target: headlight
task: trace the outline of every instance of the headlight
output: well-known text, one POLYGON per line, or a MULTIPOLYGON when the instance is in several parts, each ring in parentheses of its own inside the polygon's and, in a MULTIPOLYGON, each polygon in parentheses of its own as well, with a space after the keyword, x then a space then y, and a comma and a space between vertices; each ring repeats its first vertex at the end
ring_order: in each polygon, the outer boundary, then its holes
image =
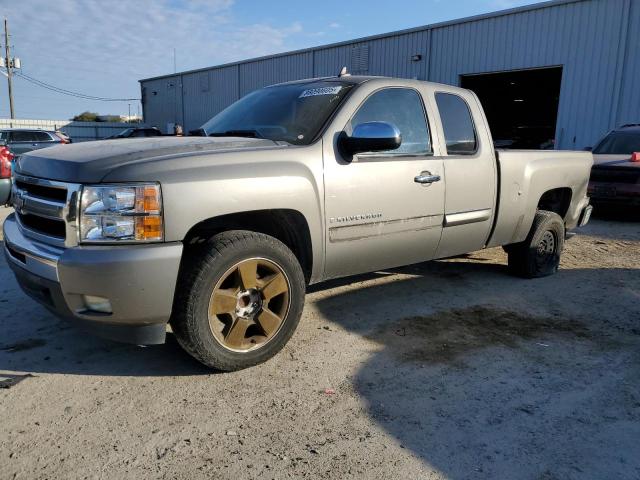
POLYGON ((80 241, 84 243, 121 241, 126 242, 146 242, 163 240, 162 204, 160 186, 156 184, 142 184, 138 185, 108 185, 84 186, 82 190, 80 213, 80 241))

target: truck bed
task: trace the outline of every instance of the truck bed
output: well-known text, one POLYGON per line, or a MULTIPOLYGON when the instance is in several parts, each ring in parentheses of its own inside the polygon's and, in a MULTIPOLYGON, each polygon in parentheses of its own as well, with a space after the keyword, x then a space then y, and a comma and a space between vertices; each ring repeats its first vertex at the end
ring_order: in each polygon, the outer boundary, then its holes
POLYGON ((497 213, 495 217, 494 226, 486 246, 491 247, 521 242, 525 239, 530 229, 541 200, 547 192, 556 191, 559 197, 566 198, 566 205, 559 206, 568 231, 577 226, 581 212, 588 202, 586 195, 590 170, 593 163, 593 158, 591 152, 575 151, 567 151, 495 150, 498 168, 498 186, 497 213))

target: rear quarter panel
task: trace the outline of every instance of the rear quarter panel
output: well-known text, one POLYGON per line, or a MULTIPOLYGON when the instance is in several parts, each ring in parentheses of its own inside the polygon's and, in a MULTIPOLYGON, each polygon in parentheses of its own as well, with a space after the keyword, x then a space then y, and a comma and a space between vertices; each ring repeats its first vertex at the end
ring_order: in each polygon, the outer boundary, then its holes
POLYGON ((575 228, 582 210, 588 203, 587 192, 590 170, 593 163, 593 155, 588 152, 564 151, 507 151, 497 150, 500 184, 498 202, 498 212, 494 230, 487 246, 492 247, 520 242, 525 239, 531 227, 540 199, 545 192, 559 188, 571 188, 571 200, 568 211, 564 218, 567 229, 575 228))

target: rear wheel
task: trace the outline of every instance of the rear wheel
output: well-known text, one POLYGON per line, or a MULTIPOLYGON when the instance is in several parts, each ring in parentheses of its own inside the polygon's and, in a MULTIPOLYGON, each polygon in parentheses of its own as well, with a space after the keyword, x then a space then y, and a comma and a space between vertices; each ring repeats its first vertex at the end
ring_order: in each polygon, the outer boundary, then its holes
POLYGON ((290 250, 275 238, 253 232, 231 231, 214 236, 206 246, 199 251, 191 252, 183 268, 184 273, 178 286, 171 325, 178 341, 185 350, 204 364, 217 369, 228 371, 242 369, 265 361, 281 350, 293 333, 299 321, 304 303, 305 287, 304 275, 298 261, 290 250))
POLYGON ((508 254, 508 263, 511 273, 526 278, 536 278, 551 275, 557 272, 564 244, 565 234, 564 222, 560 216, 553 212, 541 210, 537 212, 531 229, 525 242, 504 247, 508 254))

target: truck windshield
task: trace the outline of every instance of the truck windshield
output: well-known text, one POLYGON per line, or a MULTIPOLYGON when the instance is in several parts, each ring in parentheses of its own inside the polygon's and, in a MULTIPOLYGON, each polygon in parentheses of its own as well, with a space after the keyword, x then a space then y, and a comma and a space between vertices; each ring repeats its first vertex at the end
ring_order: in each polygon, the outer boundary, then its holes
POLYGON ((284 85, 264 88, 253 92, 239 100, 218 114, 201 127, 207 136, 238 136, 264 138, 276 141, 284 141, 297 145, 307 145, 312 142, 353 86, 344 82, 324 81, 284 85))
POLYGON ((623 155, 629 155, 640 150, 640 133, 633 134, 629 133, 611 133, 601 141, 601 142, 593 151, 594 154, 623 155))

